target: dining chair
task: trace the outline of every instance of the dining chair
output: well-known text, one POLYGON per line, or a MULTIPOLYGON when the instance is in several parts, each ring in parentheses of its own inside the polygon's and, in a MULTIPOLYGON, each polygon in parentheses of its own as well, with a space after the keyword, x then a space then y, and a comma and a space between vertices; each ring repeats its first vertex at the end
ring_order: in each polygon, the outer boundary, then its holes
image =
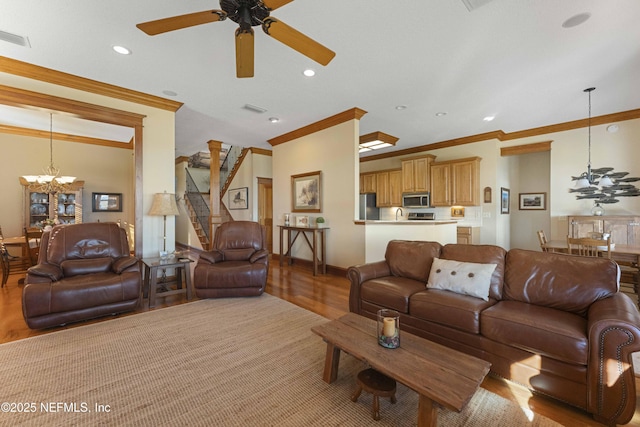
POLYGON ((544 246, 548 241, 545 234, 543 230, 539 230, 537 231, 537 235, 539 242, 539 243, 543 252, 549 252, 550 250, 544 246))
POLYGON ((579 238, 572 238, 568 235, 567 238, 568 250, 570 254, 576 254, 581 256, 596 257, 601 256, 611 259, 611 240, 609 236, 607 239, 579 238))
POLYGON ((24 227, 24 234, 26 241, 27 247, 29 251, 29 254, 31 265, 36 265, 38 262, 38 258, 40 249, 40 245, 42 234, 42 230, 38 228, 30 228, 24 227))
POLYGON ((8 279, 9 273, 10 275, 10 270, 9 255, 4 245, 0 239, 0 263, 2 271, 2 278, 0 287, 4 287, 8 279))

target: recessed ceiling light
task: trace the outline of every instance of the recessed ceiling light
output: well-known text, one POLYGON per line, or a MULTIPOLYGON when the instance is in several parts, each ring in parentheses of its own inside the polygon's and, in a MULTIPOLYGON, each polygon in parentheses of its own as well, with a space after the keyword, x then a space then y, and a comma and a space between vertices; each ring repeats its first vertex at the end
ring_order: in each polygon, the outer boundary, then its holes
POLYGON ((116 52, 123 55, 129 55, 132 53, 131 50, 123 46, 117 45, 112 46, 112 48, 115 52, 116 52))
POLYGON ((315 72, 313 69, 305 69, 303 72, 304 75, 308 77, 312 77, 315 76, 316 73, 315 72))
POLYGON ((177 92, 169 90, 163 90, 162 93, 168 96, 170 96, 174 97, 178 95, 177 92))
POLYGON ((614 133, 618 131, 619 130, 619 126, 616 124, 612 124, 608 126, 607 126, 606 130, 610 133, 614 133))
POLYGON ((281 120, 279 118, 275 117, 270 117, 268 120, 272 123, 277 123, 281 120))
POLYGON ((495 118, 495 116, 487 116, 483 118, 484 121, 489 122, 493 121, 495 118))
POLYGON ((397 110, 403 110, 409 108, 405 105, 398 105, 394 108, 397 110))
POLYGON ((568 19, 562 23, 562 27, 565 28, 571 28, 579 25, 587 21, 591 16, 591 14, 587 12, 583 13, 581 13, 573 16, 568 19))
POLYGON ((438 112, 434 115, 437 117, 442 117, 447 115, 447 113, 445 112, 438 112))

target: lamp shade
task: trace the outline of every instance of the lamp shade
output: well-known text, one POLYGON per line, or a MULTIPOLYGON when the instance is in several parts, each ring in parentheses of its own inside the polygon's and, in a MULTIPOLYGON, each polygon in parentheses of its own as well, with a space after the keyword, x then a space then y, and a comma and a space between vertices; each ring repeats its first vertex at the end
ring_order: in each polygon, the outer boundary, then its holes
POLYGON ((154 194, 152 205, 147 215, 157 216, 179 215, 179 211, 175 199, 175 194, 169 193, 163 192, 165 193, 158 193, 154 194))

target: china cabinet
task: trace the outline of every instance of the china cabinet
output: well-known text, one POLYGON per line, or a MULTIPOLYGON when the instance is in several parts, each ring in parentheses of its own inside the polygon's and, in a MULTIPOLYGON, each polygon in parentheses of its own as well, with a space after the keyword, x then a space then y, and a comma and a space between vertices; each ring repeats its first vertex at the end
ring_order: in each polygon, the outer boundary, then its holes
POLYGON ((37 227, 41 225, 43 220, 49 219, 53 219, 62 224, 82 223, 82 193, 83 181, 75 181, 68 192, 60 193, 43 193, 30 190, 28 186, 23 184, 24 186, 25 201, 24 205, 25 223, 25 227, 37 227))

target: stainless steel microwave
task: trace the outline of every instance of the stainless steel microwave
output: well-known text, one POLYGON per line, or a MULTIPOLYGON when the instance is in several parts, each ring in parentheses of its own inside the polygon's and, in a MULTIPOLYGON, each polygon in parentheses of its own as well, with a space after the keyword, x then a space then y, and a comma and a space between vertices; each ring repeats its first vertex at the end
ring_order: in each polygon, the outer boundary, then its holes
POLYGON ((426 207, 430 207, 430 197, 429 193, 404 193, 402 197, 402 206, 411 208, 426 207))

